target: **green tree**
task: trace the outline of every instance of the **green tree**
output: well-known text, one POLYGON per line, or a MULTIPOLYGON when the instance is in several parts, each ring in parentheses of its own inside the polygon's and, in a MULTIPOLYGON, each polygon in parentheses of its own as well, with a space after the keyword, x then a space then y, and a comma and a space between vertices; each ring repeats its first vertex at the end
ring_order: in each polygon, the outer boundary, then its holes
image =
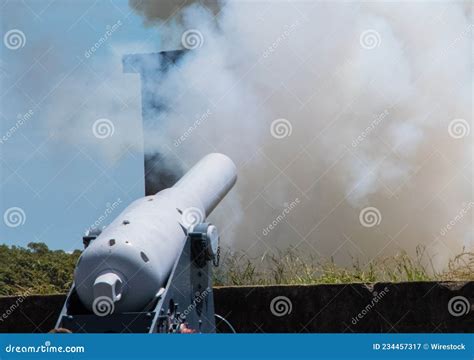
POLYGON ((41 294, 64 293, 68 291, 71 286, 74 268, 81 251, 77 250, 71 253, 67 253, 62 250, 50 250, 45 243, 30 242, 26 248, 23 247, 0 245, 0 296, 24 294, 26 291, 30 294, 41 294))

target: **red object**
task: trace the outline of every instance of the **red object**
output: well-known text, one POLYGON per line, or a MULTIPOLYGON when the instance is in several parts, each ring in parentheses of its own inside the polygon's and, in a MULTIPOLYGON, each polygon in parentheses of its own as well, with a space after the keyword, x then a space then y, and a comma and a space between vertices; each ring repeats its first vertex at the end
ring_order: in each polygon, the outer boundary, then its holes
POLYGON ((180 333, 185 334, 191 334, 196 333, 196 330, 188 328, 187 325, 188 324, 181 324, 180 327, 180 333))

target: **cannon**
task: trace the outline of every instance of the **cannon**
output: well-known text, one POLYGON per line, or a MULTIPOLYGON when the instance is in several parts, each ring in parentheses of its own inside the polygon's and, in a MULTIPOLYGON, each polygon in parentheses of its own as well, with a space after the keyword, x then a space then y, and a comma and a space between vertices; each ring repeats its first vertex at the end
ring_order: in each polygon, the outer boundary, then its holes
POLYGON ((55 328, 65 328, 75 332, 103 333, 112 332, 152 333, 159 332, 216 332, 212 285, 212 267, 219 264, 219 236, 216 226, 205 221, 208 216, 234 185, 237 179, 236 168, 232 160, 223 154, 214 153, 206 156, 187 172, 176 184, 155 194, 138 199, 131 204, 101 232, 87 234, 84 238, 85 248, 76 265, 73 282, 55 328))

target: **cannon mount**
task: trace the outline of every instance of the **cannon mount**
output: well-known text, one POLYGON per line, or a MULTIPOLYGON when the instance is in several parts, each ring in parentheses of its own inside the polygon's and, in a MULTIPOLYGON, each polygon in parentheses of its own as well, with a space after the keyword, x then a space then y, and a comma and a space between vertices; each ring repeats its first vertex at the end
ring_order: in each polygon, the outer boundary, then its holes
MULTIPOLYGON (((188 234, 180 255, 174 265, 165 287, 160 289, 153 300, 140 312, 115 313, 108 308, 103 312, 96 308, 92 313, 85 308, 80 301, 73 283, 55 328, 65 328, 79 333, 212 333, 216 331, 212 285, 212 267, 218 265, 219 258, 218 236, 216 227, 208 223, 200 223, 188 230, 182 229, 188 234)), ((90 236, 86 246, 95 238, 90 236)))

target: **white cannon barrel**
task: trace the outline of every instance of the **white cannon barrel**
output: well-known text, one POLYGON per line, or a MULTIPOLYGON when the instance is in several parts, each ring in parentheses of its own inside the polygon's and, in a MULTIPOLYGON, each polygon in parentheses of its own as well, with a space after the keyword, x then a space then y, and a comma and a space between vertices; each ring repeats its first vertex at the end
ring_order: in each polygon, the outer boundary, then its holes
POLYGON ((152 300, 159 289, 163 287, 184 244, 186 237, 183 227, 187 228, 195 223, 203 221, 228 192, 236 182, 236 166, 226 155, 216 153, 207 155, 202 159, 172 187, 161 191, 155 195, 138 199, 125 209, 84 251, 77 264, 74 277, 76 291, 82 303, 97 314, 106 314, 112 312, 128 312, 139 311, 152 300))
POLYGON ((207 156, 202 159, 177 182, 173 187, 186 194, 197 197, 205 212, 208 216, 236 182, 236 169, 234 164, 226 155, 215 153, 207 156))

